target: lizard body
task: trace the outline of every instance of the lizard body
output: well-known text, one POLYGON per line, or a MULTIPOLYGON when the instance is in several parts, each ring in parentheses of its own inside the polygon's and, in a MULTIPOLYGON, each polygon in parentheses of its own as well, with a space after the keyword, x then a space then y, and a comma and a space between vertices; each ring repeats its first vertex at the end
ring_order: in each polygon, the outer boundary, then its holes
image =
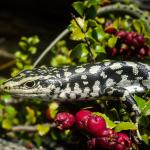
POLYGON ((94 100, 100 98, 113 99, 120 99, 127 107, 132 116, 133 120, 135 121, 140 112, 133 98, 133 94, 138 93, 142 93, 146 91, 146 90, 150 88, 150 66, 139 62, 128 62, 122 61, 116 62, 100 62, 93 64, 86 64, 78 66, 66 66, 59 68, 47 67, 49 68, 35 68, 31 70, 26 70, 19 73, 16 77, 12 78, 2 84, 0 88, 4 91, 20 97, 34 98, 39 97, 37 98, 52 100, 50 99, 55 99, 61 101, 75 101, 94 100))

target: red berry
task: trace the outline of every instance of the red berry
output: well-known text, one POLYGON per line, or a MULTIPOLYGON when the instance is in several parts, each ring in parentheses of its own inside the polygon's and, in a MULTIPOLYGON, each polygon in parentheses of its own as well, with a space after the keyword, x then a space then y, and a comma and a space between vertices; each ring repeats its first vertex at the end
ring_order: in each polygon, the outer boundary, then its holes
POLYGON ((136 39, 137 39, 139 45, 142 46, 144 45, 145 39, 144 41, 144 36, 140 35, 138 35, 136 39))
POLYGON ((132 143, 128 136, 126 134, 122 133, 118 133, 118 137, 117 142, 121 144, 127 146, 125 147, 130 148, 131 147, 131 143, 132 143))
POLYGON ((117 49, 115 48, 107 48, 107 52, 110 57, 116 56, 117 54, 117 49))
POLYGON ((117 34, 118 37, 122 39, 123 39, 127 36, 127 32, 123 31, 119 31, 117 34))
POLYGON ((116 48, 112 48, 111 51, 111 55, 114 56, 117 54, 117 49, 116 48))
POLYGON ((127 49, 121 48, 120 50, 120 54, 125 54, 127 51, 127 49))
POLYGON ((96 146, 96 138, 93 138, 87 141, 87 146, 88 150, 94 149, 96 146))
POLYGON ((58 113, 56 116, 55 121, 58 126, 59 129, 63 130, 64 129, 68 129, 73 126, 74 122, 75 124, 75 119, 73 115, 69 113, 65 112, 60 112, 62 113, 58 113))
POLYGON ((77 112, 75 117, 77 125, 79 129, 85 129, 86 127, 87 121, 89 117, 89 116, 93 113, 87 110, 79 110, 81 111, 77 112))
POLYGON ((150 49, 149 49, 146 51, 147 55, 150 55, 150 49))
POLYGON ((139 47, 140 46, 139 43, 136 38, 133 38, 131 43, 129 43, 135 47, 139 47))
POLYGON ((117 132, 116 132, 113 130, 109 128, 105 128, 105 129, 97 131, 96 136, 99 137, 111 137, 118 138, 118 136, 117 132))
POLYGON ((143 48, 142 47, 139 51, 139 53, 142 57, 143 56, 146 54, 146 50, 143 48))
POLYGON ((129 32, 126 37, 125 42, 127 44, 132 45, 133 35, 133 33, 131 32, 129 32))
POLYGON ((96 143, 97 147, 100 147, 105 148, 109 150, 113 150, 116 143, 116 139, 115 139, 108 137, 101 137, 96 139, 96 143))
POLYGON ((124 145, 120 144, 116 144, 114 147, 115 150, 130 150, 124 145))
POLYGON ((105 30, 106 33, 112 34, 116 34, 117 31, 116 28, 115 28, 112 26, 108 26, 105 30))
POLYGON ((90 116, 87 121, 87 124, 86 131, 94 135, 96 135, 96 133, 100 130, 102 130, 106 128, 106 122, 105 121, 102 117, 94 115, 90 115, 90 116))

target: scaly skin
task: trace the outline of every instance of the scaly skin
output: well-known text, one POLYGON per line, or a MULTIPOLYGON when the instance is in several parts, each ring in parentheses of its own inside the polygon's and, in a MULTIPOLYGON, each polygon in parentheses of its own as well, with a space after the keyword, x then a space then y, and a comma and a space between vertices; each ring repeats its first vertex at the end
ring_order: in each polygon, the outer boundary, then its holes
POLYGON ((20 73, 15 77, 10 79, 4 83, 0 87, 3 91, 8 92, 13 95, 21 97, 34 98, 46 99, 51 101, 55 99, 61 101, 75 101, 94 100, 99 98, 108 100, 111 99, 120 99, 127 106, 128 110, 131 115, 133 121, 136 122, 137 117, 141 114, 134 100, 133 95, 135 93, 141 93, 145 91, 150 88, 150 66, 145 64, 132 62, 127 62, 121 61, 119 62, 101 62, 93 64, 86 64, 78 66, 67 66, 60 68, 55 68, 51 67, 47 68, 35 68, 31 70, 25 70, 20 73))

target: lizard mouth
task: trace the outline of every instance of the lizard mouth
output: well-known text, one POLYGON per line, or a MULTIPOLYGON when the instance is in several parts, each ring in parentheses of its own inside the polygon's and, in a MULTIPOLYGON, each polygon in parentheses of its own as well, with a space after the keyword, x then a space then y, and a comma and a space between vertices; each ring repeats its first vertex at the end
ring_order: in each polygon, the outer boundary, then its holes
POLYGON ((27 90, 25 90, 17 88, 14 87, 14 88, 3 85, 0 85, 0 92, 5 93, 12 94, 14 96, 29 97, 31 96, 32 97, 44 96, 44 93, 39 91, 38 92, 36 91, 31 90, 33 89, 27 90))

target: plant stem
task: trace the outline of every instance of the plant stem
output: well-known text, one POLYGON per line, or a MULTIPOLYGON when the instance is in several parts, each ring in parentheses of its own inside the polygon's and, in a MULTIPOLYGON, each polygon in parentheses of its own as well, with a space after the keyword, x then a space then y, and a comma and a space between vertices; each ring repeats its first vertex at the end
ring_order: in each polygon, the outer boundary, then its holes
MULTIPOLYGON (((90 57, 93 62, 95 62, 94 56, 90 47, 91 47, 90 44, 89 40, 85 37, 84 38, 84 39, 87 45, 88 50, 90 54, 90 57)), ((81 26, 80 25, 73 14, 71 12, 71 15, 74 20, 80 29, 83 34, 85 35, 85 33, 81 26)))
POLYGON ((63 37, 69 33, 69 31, 66 27, 66 29, 62 31, 59 35, 60 36, 58 36, 50 43, 39 57, 35 62, 33 65, 33 67, 34 69, 37 65, 43 58, 50 50, 57 42, 63 38, 65 38, 63 37))

